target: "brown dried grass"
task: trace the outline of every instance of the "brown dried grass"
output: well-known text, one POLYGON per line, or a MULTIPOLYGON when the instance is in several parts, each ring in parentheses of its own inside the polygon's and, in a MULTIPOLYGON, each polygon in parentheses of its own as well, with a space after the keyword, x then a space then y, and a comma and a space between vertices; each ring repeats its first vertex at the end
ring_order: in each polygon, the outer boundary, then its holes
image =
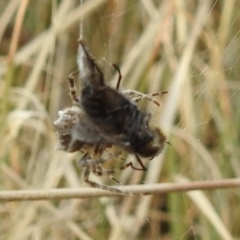
MULTIPOLYGON (((0 112, 0 134, 1 138, 0 161, 0 189, 5 190, 47 189, 58 188, 79 188, 84 186, 80 179, 81 170, 76 165, 77 155, 54 151, 56 140, 52 123, 56 119, 57 111, 71 104, 68 94, 67 75, 76 68, 77 43, 80 21, 83 17, 83 34, 93 53, 119 65, 123 76, 122 87, 147 92, 167 90, 169 95, 159 98, 162 107, 148 106, 153 113, 153 121, 161 127, 171 143, 160 156, 149 162, 147 174, 126 169, 117 176, 124 185, 141 183, 172 182, 182 183, 186 182, 240 177, 239 154, 239 112, 238 107, 239 85, 238 79, 239 65, 239 3, 232 1, 185 1, 181 0, 165 1, 127 1, 87 0, 81 7, 77 1, 13 1, 1 3, 0 28, 0 112)), ((196 192, 155 195, 138 198, 115 198, 55 200, 32 202, 5 202, 0 205, 0 240, 41 239, 174 239, 233 239, 240 234, 238 222, 240 215, 238 209, 239 191, 220 190, 222 191, 196 192)))

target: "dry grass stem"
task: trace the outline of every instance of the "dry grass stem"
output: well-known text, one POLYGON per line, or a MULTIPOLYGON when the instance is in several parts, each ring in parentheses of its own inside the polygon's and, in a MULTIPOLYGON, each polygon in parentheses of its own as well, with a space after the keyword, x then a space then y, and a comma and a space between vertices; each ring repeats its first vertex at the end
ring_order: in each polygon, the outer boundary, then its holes
MULTIPOLYGON (((85 198, 113 197, 118 196, 126 197, 127 196, 116 193, 105 191, 99 189, 87 188, 79 188, 75 189, 56 189, 34 190, 24 190, 0 191, 0 201, 23 201, 46 200, 62 199, 85 198)), ((199 181, 194 182, 182 183, 170 183, 152 184, 138 185, 118 186, 117 188, 121 190, 130 192, 138 197, 137 195, 141 194, 145 195, 156 194, 162 194, 180 192, 180 193, 185 192, 199 190, 212 190, 227 189, 240 188, 240 179, 227 179, 225 180, 199 181)))

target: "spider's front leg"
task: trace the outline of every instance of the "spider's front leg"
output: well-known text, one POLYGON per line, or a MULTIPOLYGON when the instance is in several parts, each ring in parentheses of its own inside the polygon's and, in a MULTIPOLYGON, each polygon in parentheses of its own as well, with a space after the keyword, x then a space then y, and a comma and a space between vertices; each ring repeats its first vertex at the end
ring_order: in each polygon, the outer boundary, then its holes
POLYGON ((157 96, 161 93, 166 93, 164 92, 158 92, 154 93, 146 94, 133 90, 123 90, 122 93, 126 96, 132 97, 131 100, 132 102, 137 103, 141 100, 146 99, 147 99, 152 102, 158 106, 160 106, 160 105, 157 101, 153 100, 154 95, 155 96, 157 96))
POLYGON ((80 102, 78 95, 77 97, 77 92, 76 87, 74 81, 74 80, 76 76, 79 72, 80 71, 74 71, 76 72, 72 72, 68 77, 69 85, 70 92, 70 96, 72 100, 73 103, 75 104, 79 104, 80 102))

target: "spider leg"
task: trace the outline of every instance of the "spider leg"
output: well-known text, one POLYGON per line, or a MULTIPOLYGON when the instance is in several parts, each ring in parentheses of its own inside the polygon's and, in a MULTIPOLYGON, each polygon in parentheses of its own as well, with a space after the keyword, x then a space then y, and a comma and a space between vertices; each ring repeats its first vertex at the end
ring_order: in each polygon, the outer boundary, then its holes
POLYGON ((147 169, 143 164, 141 160, 137 154, 135 154, 135 156, 137 160, 141 166, 143 168, 139 169, 141 168, 136 168, 132 166, 133 169, 138 170, 146 171, 147 169))
POLYGON ((110 179, 119 184, 120 182, 112 176, 113 174, 117 172, 117 170, 113 169, 106 170, 100 165, 106 161, 109 161, 115 159, 117 156, 117 154, 113 156, 107 159, 99 158, 101 159, 95 160, 94 161, 94 165, 92 166, 92 170, 93 174, 97 175, 98 176, 108 176, 110 179))
POLYGON ((97 188, 124 195, 134 195, 128 192, 119 190, 119 189, 107 186, 108 185, 100 184, 99 183, 89 180, 90 173, 91 174, 92 173, 98 176, 106 175, 108 176, 114 181, 118 182, 115 178, 111 176, 115 171, 111 170, 107 171, 103 170, 100 164, 108 160, 102 158, 100 159, 91 159, 88 152, 80 159, 79 163, 82 168, 83 166, 83 180, 90 185, 95 188, 97 188))
POLYGON ((134 90, 124 90, 122 93, 126 96, 133 96, 133 99, 132 97, 131 101, 136 103, 140 101, 140 100, 147 99, 152 102, 158 106, 160 106, 160 105, 157 101, 153 100, 153 97, 158 96, 158 95, 168 93, 165 91, 161 91, 153 93, 147 94, 142 93, 134 90))
POLYGON ((161 91, 153 93, 147 94, 145 94, 141 92, 134 90, 123 90, 122 93, 127 96, 137 96, 139 97, 144 96, 142 97, 146 96, 150 96, 154 97, 152 96, 157 96, 161 94, 165 94, 169 92, 165 91, 161 91))
POLYGON ((151 96, 145 95, 147 96, 136 97, 131 100, 133 102, 137 103, 142 100, 145 99, 147 99, 152 102, 158 106, 160 106, 160 105, 157 101, 153 100, 151 96))
POLYGON ((117 71, 119 76, 118 79, 116 87, 116 90, 119 90, 119 88, 122 77, 120 69, 116 64, 112 64, 113 66, 117 71))
POLYGON ((95 174, 99 176, 109 176, 115 173, 116 171, 112 169, 106 170, 100 165, 99 164, 93 172, 95 174))
MULTIPOLYGON (((143 164, 141 160, 137 154, 135 154, 135 156, 137 160, 141 167, 141 168, 134 167, 132 162, 129 162, 125 164, 119 168, 112 170, 108 170, 111 171, 113 172, 111 173, 114 173, 118 171, 119 170, 123 170, 129 167, 130 167, 135 170, 144 171, 148 170, 147 169, 143 164)), ((117 159, 115 156, 115 160, 116 159, 123 161, 124 161, 124 158, 117 157, 117 159)), ((110 160, 109 158, 108 160, 110 160)))
POLYGON ((114 169, 105 170, 101 165, 94 166, 92 169, 93 174, 94 174, 98 176, 109 176, 107 177, 118 184, 120 184, 120 182, 115 178, 112 175, 119 171, 121 171, 129 167, 130 167, 135 170, 140 170, 145 171, 147 170, 145 166, 142 163, 139 157, 136 154, 136 157, 142 167, 143 168, 138 168, 134 167, 132 162, 129 162, 118 168, 114 169))
POLYGON ((77 92, 76 87, 74 81, 75 76, 80 72, 78 71, 74 71, 76 72, 72 72, 68 77, 69 82, 70 96, 72 100, 73 103, 79 103, 79 98, 77 96, 77 92))
MULTIPOLYGON (((114 171, 115 174, 118 170, 123 170, 129 167, 130 167, 135 170, 145 171, 147 170, 145 166, 143 164, 141 160, 138 156, 138 155, 135 154, 135 155, 137 159, 137 160, 141 166, 143 168, 138 168, 134 167, 132 162, 129 162, 123 165, 119 168, 112 170, 110 171, 114 171)), ((119 153, 115 156, 114 160, 115 159, 122 161, 125 161, 125 158, 121 157, 120 153, 119 153)))
POLYGON ((125 191, 120 190, 116 188, 110 187, 106 185, 102 184, 100 184, 96 182, 89 180, 89 177, 91 172, 90 167, 85 167, 84 169, 83 176, 83 180, 90 185, 95 188, 97 188, 108 191, 115 193, 117 193, 123 195, 134 195, 130 193, 125 191))
POLYGON ((108 178, 109 178, 113 181, 118 184, 120 184, 120 183, 117 179, 112 176, 115 172, 116 174, 116 170, 112 169, 108 170, 106 170, 101 166, 100 165, 98 166, 97 167, 95 171, 93 171, 93 175, 94 174, 98 176, 108 176, 108 178))

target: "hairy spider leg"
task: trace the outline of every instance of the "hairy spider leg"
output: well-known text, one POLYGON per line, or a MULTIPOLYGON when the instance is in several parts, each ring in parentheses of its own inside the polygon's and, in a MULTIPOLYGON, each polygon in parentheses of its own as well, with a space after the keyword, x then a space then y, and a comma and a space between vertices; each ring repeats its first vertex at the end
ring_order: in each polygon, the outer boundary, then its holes
POLYGON ((76 87, 74 82, 75 76, 80 72, 78 71, 74 71, 76 72, 72 72, 68 77, 69 82, 70 96, 72 100, 72 102, 76 104, 77 103, 79 103, 79 97, 77 96, 77 92, 76 87))
POLYGON ((120 183, 117 179, 113 177, 113 173, 114 175, 117 171, 114 169, 107 169, 109 170, 104 169, 101 165, 99 165, 95 167, 92 172, 94 173, 92 174, 94 174, 101 177, 102 176, 106 176, 113 181, 118 184, 120 184, 120 183))
POLYGON ((147 99, 152 102, 158 106, 160 106, 159 102, 156 101, 152 99, 152 97, 160 95, 157 93, 152 93, 150 94, 145 94, 147 95, 143 94, 145 95, 143 96, 134 97, 134 98, 130 100, 132 101, 136 103, 137 103, 142 100, 145 99, 147 99))
POLYGON ((156 104, 158 106, 160 106, 160 104, 156 101, 152 99, 155 96, 159 96, 161 94, 165 94, 168 92, 166 91, 161 91, 153 93, 147 94, 142 93, 134 90, 123 90, 122 93, 126 96, 132 96, 134 97, 130 100, 136 103, 140 101, 140 100, 147 99, 152 102, 156 104))
MULTIPOLYGON (((100 162, 103 163, 103 162, 111 160, 111 159, 103 160, 101 162, 100 158, 99 160, 97 160, 96 166, 91 166, 93 167, 92 170, 93 174, 94 174, 98 176, 107 176, 112 180, 117 183, 120 184, 120 182, 115 178, 112 175, 129 167, 130 167, 135 170, 147 171, 145 170, 147 170, 145 166, 142 163, 138 156, 136 156, 141 163, 139 164, 143 167, 142 168, 138 168, 134 167, 132 162, 129 162, 125 164, 118 168, 113 169, 109 169, 107 170, 102 167, 100 163, 100 162)), ((115 159, 114 156, 112 159, 115 159)))
MULTIPOLYGON (((118 168, 109 170, 110 171, 112 171, 112 174, 116 173, 117 171, 126 169, 126 168, 130 167, 135 170, 145 171, 147 170, 144 166, 142 162, 138 156, 136 156, 136 157, 138 161, 142 167, 143 168, 138 168, 134 167, 132 162, 129 162, 125 164, 118 168)), ((117 156, 121 154, 119 152, 118 154, 114 156, 114 159, 122 161, 122 162, 125 161, 125 158, 124 158, 120 156, 117 156)), ((109 156, 113 154, 109 153, 109 156)))
POLYGON ((123 195, 133 195, 132 193, 125 191, 120 190, 116 188, 112 187, 89 180, 89 177, 91 173, 101 176, 102 175, 110 175, 113 173, 110 169, 110 171, 97 171, 97 169, 99 170, 103 170, 100 165, 101 162, 105 162, 107 160, 102 159, 96 160, 91 159, 87 159, 88 155, 88 152, 81 160, 80 158, 80 162, 83 168, 83 180, 90 185, 95 188, 97 188, 105 190, 123 195))
POLYGON ((108 191, 115 193, 117 193, 123 195, 133 196, 133 194, 129 192, 120 190, 116 188, 110 187, 106 185, 102 184, 100 184, 96 182, 89 180, 89 176, 91 172, 89 167, 85 167, 83 173, 83 180, 90 185, 95 188, 97 188, 108 191))
POLYGON ((115 169, 106 170, 100 165, 103 163, 107 161, 110 161, 116 158, 114 157, 117 157, 117 154, 113 154, 115 155, 107 159, 101 158, 97 159, 95 158, 91 160, 88 160, 87 166, 88 164, 90 167, 90 171, 94 174, 98 176, 106 176, 115 182, 119 184, 120 182, 112 176, 113 174, 117 172, 115 169))
POLYGON ((107 161, 110 161, 116 158, 120 153, 116 153, 116 154, 109 153, 109 158, 105 159, 101 157, 103 153, 106 149, 105 150, 105 146, 101 145, 97 145, 94 150, 93 152, 92 159, 91 158, 89 152, 84 155, 80 160, 80 162, 79 162, 82 167, 86 166, 90 166, 90 171, 94 174, 98 176, 108 176, 110 179, 119 184, 119 181, 112 176, 116 171, 117 170, 106 170, 100 165, 103 163, 107 161))

